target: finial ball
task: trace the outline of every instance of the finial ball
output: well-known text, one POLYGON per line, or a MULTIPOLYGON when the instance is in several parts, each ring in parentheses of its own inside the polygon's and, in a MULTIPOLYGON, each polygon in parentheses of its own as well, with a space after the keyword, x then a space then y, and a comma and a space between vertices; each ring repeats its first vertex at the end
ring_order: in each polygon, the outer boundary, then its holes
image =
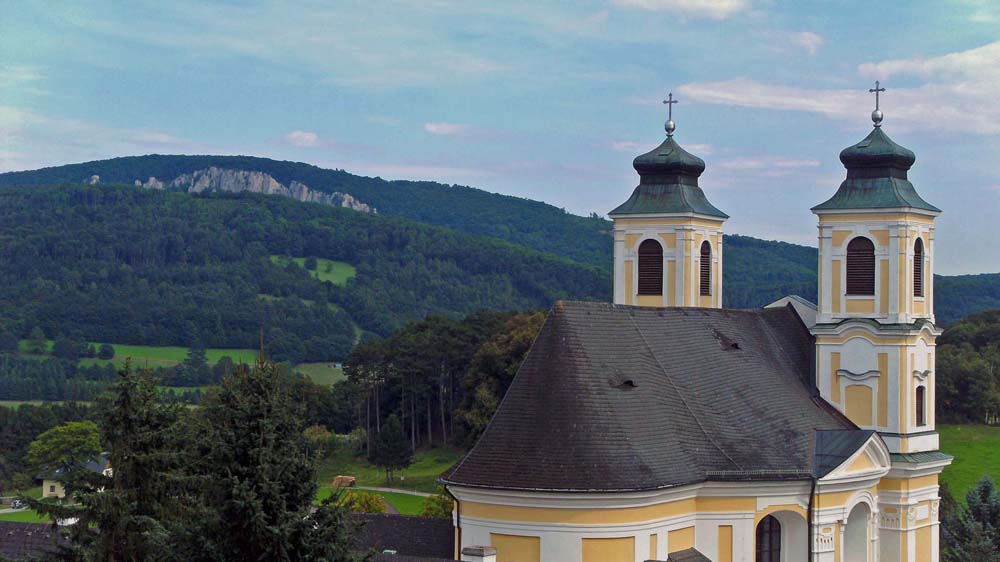
POLYGON ((879 127, 883 119, 883 113, 877 109, 872 112, 871 117, 875 127, 879 127))
POLYGON ((665 122, 665 130, 668 136, 672 136, 676 128, 676 124, 673 120, 669 120, 665 122))

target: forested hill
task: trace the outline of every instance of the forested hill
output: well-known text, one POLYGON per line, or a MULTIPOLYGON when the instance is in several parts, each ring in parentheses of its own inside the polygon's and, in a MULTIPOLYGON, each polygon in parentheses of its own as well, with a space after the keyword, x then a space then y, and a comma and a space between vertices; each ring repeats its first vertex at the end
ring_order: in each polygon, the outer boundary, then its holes
MULTIPOLYGON (((377 210, 378 217, 369 217, 370 224, 383 224, 379 219, 394 216, 449 229, 446 236, 457 236, 457 231, 501 240, 553 256, 584 265, 587 275, 597 275, 607 287, 610 283, 612 259, 611 223, 603 218, 575 216, 545 203, 491 193, 479 189, 429 182, 387 181, 301 163, 242 156, 190 156, 150 155, 120 158, 27 171, 0 174, 0 186, 28 185, 82 184, 99 175, 101 185, 116 182, 132 184, 137 180, 147 184, 152 176, 168 188, 174 178, 214 167, 265 173, 287 187, 296 181, 319 193, 344 193, 377 210)), ((726 236, 724 305, 733 308, 756 308, 790 293, 816 301, 816 248, 739 236, 726 236)), ((1000 273, 936 278, 936 313, 940 323, 949 323, 971 313, 1000 306, 1000 273)), ((379 332, 424 308, 400 303, 385 303, 379 319, 356 319, 366 328, 379 332)), ((546 290, 576 298, 589 298, 593 293, 576 293, 572 286, 549 285, 546 290)), ((483 302, 502 302, 497 297, 475 298, 483 302)), ((610 289, 595 298, 610 299, 610 289)), ((525 301, 508 302, 506 309, 525 301)), ((441 302, 441 308, 433 310, 451 310, 441 302)), ((465 312, 467 305, 457 307, 465 312)))
POLYGON ((23 339, 37 325, 48 337, 64 336, 80 341, 256 348, 259 330, 264 327, 272 352, 292 361, 342 359, 356 340, 355 328, 386 336, 406 322, 431 314, 462 315, 481 309, 545 309, 559 298, 609 299, 611 278, 602 270, 500 241, 406 220, 316 204, 305 204, 286 198, 245 193, 193 195, 119 185, 0 187, 0 329, 23 339), (280 256, 328 259, 356 269, 356 275, 340 284, 317 279, 314 273, 280 256))
POLYGON ((475 188, 431 182, 393 181, 354 175, 344 171, 326 169, 303 163, 244 156, 147 155, 119 158, 26 171, 0 174, 0 186, 21 185, 51 185, 86 182, 93 176, 99 176, 101 183, 123 183, 146 182, 152 176, 166 184, 179 176, 214 167, 228 169, 264 172, 286 186, 297 181, 316 191, 346 193, 375 208, 379 214, 399 216, 434 225, 446 227, 473 234, 489 236, 610 270, 612 250, 609 221, 594 217, 589 218, 573 215, 546 203, 492 193, 475 188))

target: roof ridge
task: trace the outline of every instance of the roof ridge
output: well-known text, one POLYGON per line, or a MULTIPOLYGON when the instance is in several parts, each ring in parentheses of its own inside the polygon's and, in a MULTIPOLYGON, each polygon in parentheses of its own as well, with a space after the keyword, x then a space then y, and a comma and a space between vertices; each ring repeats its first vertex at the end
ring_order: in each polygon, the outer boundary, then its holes
POLYGON ((640 337, 644 346, 645 346, 659 369, 675 392, 702 433, 713 446, 734 465, 743 468, 741 464, 737 462, 726 452, 706 429, 699 418, 695 414, 684 394, 674 381, 667 371, 649 343, 645 335, 639 327, 632 314, 628 314, 629 319, 633 327, 640 337))

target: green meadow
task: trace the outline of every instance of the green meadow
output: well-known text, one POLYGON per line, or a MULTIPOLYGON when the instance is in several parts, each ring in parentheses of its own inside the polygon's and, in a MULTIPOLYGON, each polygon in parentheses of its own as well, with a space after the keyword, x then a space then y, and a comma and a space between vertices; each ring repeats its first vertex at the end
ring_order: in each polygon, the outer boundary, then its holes
POLYGON ((331 386, 337 382, 344 379, 343 369, 336 367, 333 362, 321 362, 319 363, 301 363, 295 366, 294 370, 311 379, 314 383, 325 386, 331 386))
MULTIPOLYGON (((423 509, 426 498, 422 496, 404 493, 362 490, 354 489, 354 493, 374 494, 379 496, 403 515, 420 515, 423 509)), ((318 504, 334 493, 334 490, 328 487, 321 487, 317 492, 317 496, 314 503, 318 504)))
POLYGON ((941 481, 947 484, 953 495, 958 501, 963 502, 967 491, 973 487, 984 475, 988 475, 996 481, 1000 479, 1000 427, 981 425, 938 425, 937 429, 940 435, 940 450, 955 457, 951 465, 945 468, 941 476, 941 481))
MULTIPOLYGON (((414 454, 411 466, 395 473, 395 480, 390 487, 434 494, 438 489, 437 478, 457 462, 461 457, 461 451, 449 448, 437 448, 418 451, 414 454)), ((370 464, 363 458, 353 456, 350 451, 343 450, 337 452, 330 458, 320 463, 317 469, 317 480, 320 486, 329 486, 331 480, 338 475, 354 476, 357 480, 357 486, 385 487, 384 471, 380 468, 370 464)))
MULTIPOLYGON (((336 285, 346 285, 347 281, 356 276, 356 268, 350 264, 323 258, 317 258, 317 266, 315 270, 310 273, 319 281, 328 281, 336 285)), ((272 262, 280 266, 285 267, 291 261, 304 268, 305 268, 306 257, 293 257, 291 258, 283 256, 273 255, 270 258, 272 262)))

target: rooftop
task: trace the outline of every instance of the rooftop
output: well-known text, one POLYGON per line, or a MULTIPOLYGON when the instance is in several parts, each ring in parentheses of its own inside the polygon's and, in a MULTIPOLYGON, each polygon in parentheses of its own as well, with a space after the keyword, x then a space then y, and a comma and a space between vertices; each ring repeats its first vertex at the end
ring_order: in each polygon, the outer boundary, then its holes
POLYGON ((813 339, 792 307, 752 310, 634 307, 601 303, 561 302, 556 304, 490 424, 468 455, 442 478, 447 484, 508 489, 560 491, 615 491, 650 490, 710 480, 781 480, 810 478, 816 464, 816 430, 860 430, 816 394, 811 386, 813 339))

